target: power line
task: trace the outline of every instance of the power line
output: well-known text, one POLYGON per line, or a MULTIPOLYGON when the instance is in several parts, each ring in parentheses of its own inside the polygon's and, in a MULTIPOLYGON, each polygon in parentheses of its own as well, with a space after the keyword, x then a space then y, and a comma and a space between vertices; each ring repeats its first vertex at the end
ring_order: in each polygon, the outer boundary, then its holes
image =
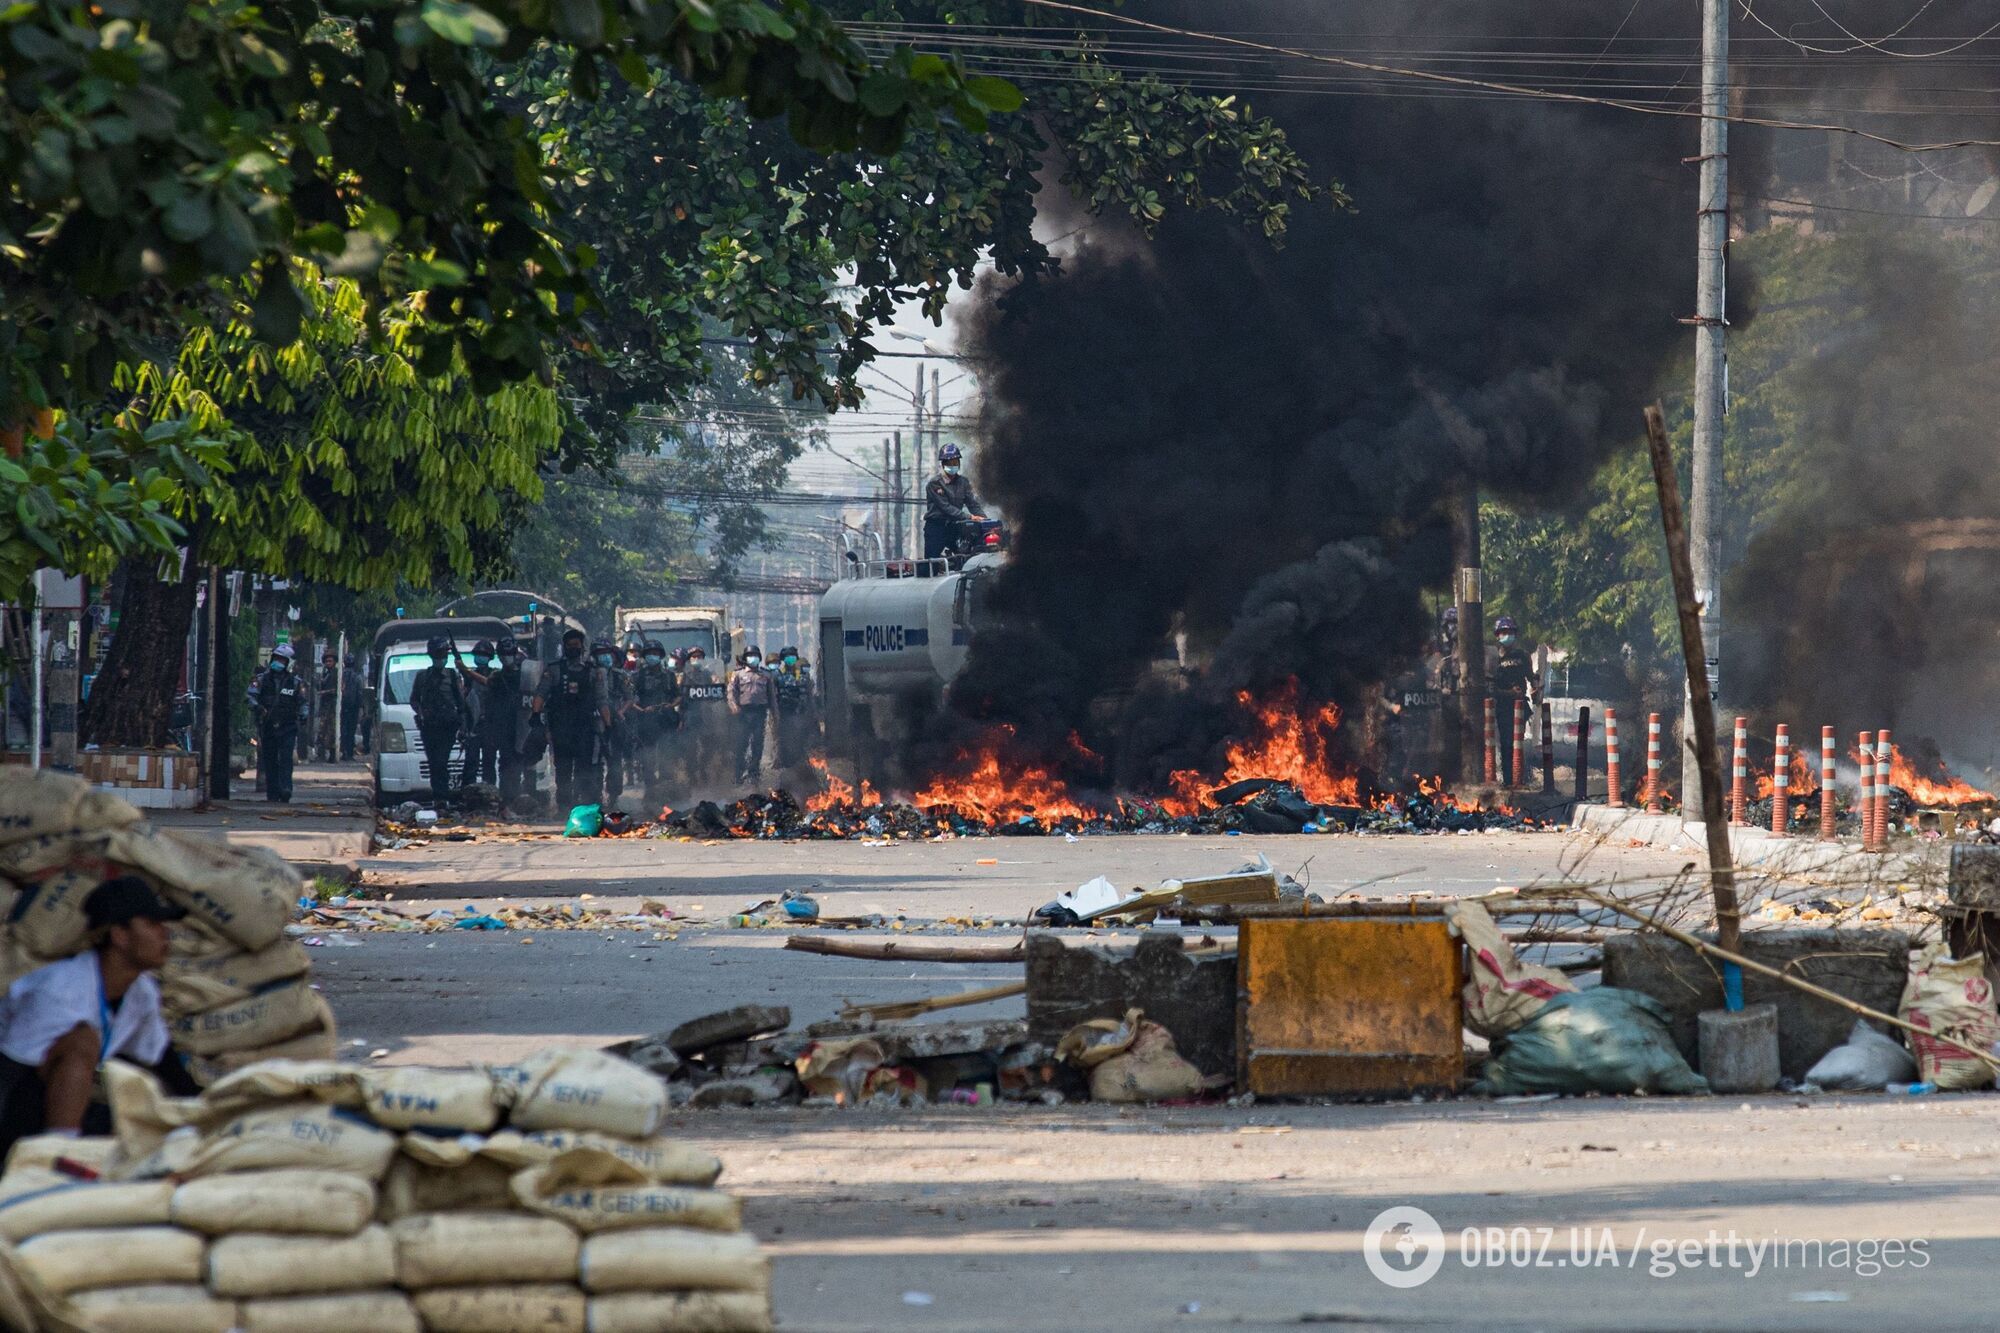
POLYGON ((1543 101, 1608 107, 1641 114, 1698 120, 1705 119, 1777 129, 1807 130, 1848 135, 1906 152, 1932 152, 1971 147, 2000 147, 2000 139, 1971 138, 1933 143, 1908 143, 1854 127, 1832 123, 1803 122, 1725 113, 1716 116, 1698 109, 1662 106, 1402 67, 1310 52, 1211 32, 1180 28, 1058 0, 1023 0, 1028 5, 1178 36, 1277 54, 1308 61, 1378 74, 1543 101))

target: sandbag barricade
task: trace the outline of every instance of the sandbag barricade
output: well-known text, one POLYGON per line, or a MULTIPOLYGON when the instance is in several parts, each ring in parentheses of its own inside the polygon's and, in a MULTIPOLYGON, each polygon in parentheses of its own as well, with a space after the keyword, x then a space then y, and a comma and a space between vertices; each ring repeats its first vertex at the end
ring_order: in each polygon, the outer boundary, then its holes
POLYGON ((516 1333, 527 1328, 579 1333, 770 1330, 769 1260, 742 1226, 741 1201, 715 1187, 721 1164, 711 1153, 659 1135, 666 1089, 652 1073, 597 1051, 552 1050, 510 1065, 474 1069, 376 1068, 325 1061, 267 1061, 237 1070, 194 1098, 166 1098, 150 1074, 114 1060, 105 1073, 117 1133, 114 1140, 23 1140, 0 1175, 0 1328, 65 1331, 312 1330, 316 1333, 516 1333))
POLYGON ((137 874, 189 915, 172 928, 170 957, 161 975, 162 1002, 174 1044, 204 1085, 261 1058, 324 1059, 335 1052, 335 1027, 331 1012, 310 984, 308 954, 284 932, 297 910, 304 882, 290 864, 266 849, 237 847, 182 833, 152 829, 130 804, 69 774, 0 770, 0 987, 87 946, 83 900, 101 880, 115 874, 137 874))

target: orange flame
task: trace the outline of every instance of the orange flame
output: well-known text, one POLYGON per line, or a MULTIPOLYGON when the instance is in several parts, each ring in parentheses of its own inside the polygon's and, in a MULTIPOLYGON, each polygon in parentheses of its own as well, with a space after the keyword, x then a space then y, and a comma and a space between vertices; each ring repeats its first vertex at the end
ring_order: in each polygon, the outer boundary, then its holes
MULTIPOLYGON (((1788 796, 1795 800, 1815 794, 1819 787, 1818 778, 1804 751, 1795 749, 1790 754, 1788 796)), ((1753 779, 1752 799, 1759 801, 1770 799, 1775 791, 1774 775, 1767 773, 1757 773, 1753 779)))
MULTIPOLYGON (((820 756, 812 756, 807 760, 822 785, 823 790, 806 798, 804 805, 810 811, 819 812, 856 806, 856 788, 836 776, 820 756)), ((867 781, 863 780, 860 785, 858 805, 864 807, 881 805, 881 797, 867 781)))
POLYGON ((1900 748, 1891 744, 1891 786, 1903 790, 1917 805, 1926 807, 1955 806, 1993 802, 2000 799, 1993 793, 1979 789, 1951 774, 1940 765, 1938 771, 1944 780, 1940 781, 1922 777, 1905 758, 1900 748))
POLYGON ((988 823, 1030 815, 1045 820, 1067 818, 1089 819, 1100 813, 1074 801, 1066 784, 1043 767, 1016 760, 1004 754, 1014 735, 1012 727, 998 726, 982 748, 964 757, 972 764, 969 772, 936 779, 915 794, 913 803, 921 809, 948 807, 988 823))
POLYGON ((1270 778, 1293 785, 1307 800, 1320 805, 1359 805, 1359 783, 1354 775, 1337 772, 1331 741, 1343 715, 1335 704, 1324 704, 1309 716, 1300 712, 1298 684, 1295 679, 1260 702, 1245 690, 1236 697, 1256 727, 1253 736, 1229 744, 1225 771, 1219 779, 1211 779, 1195 770, 1178 770, 1169 777, 1175 795, 1160 804, 1174 814, 1193 813, 1202 807, 1204 792, 1245 779, 1270 778))

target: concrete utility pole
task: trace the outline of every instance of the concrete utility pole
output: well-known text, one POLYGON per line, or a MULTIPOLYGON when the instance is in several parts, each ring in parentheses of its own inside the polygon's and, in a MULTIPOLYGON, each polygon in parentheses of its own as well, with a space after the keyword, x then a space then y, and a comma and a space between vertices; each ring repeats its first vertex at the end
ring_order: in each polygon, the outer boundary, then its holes
MULTIPOLYGON (((1692 474, 1689 542, 1696 596, 1699 602, 1708 692, 1712 700, 1719 695, 1721 539, 1719 520, 1723 469, 1723 439, 1728 389, 1726 351, 1726 277, 1729 222, 1726 115, 1729 101, 1728 46, 1728 0, 1701 0, 1703 15, 1702 119, 1700 136, 1698 226, 1698 273, 1692 474)), ((1700 788, 1694 736, 1695 714, 1691 689, 1684 702, 1681 789, 1684 808, 1700 788)))
POLYGON ((1479 782, 1483 767, 1483 708, 1486 689, 1480 535, 1477 486, 1467 479, 1454 488, 1449 503, 1452 528, 1455 603, 1458 611, 1458 636, 1456 654, 1459 687, 1458 720, 1460 739, 1460 779, 1468 784, 1479 782))

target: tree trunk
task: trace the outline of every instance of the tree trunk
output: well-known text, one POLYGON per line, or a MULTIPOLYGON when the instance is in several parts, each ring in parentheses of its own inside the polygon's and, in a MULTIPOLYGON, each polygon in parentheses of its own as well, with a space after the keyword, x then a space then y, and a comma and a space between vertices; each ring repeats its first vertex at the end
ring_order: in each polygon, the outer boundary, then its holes
POLYGON ((192 557, 185 562, 183 575, 174 582, 157 579, 157 556, 124 560, 119 571, 123 589, 119 605, 119 619, 111 647, 82 712, 80 741, 104 747, 162 747, 169 743, 170 718, 181 684, 188 635, 191 628, 201 567, 192 557))

